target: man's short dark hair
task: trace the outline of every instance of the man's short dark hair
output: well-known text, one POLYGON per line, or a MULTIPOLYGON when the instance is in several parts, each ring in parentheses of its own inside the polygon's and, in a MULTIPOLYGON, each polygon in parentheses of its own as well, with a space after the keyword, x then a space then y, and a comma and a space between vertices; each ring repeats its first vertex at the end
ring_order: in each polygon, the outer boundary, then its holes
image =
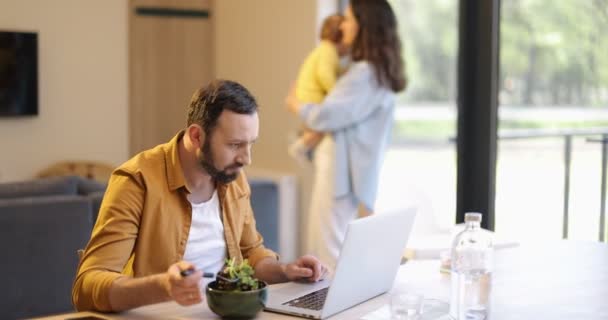
POLYGON ((228 80, 215 80, 196 91, 192 97, 188 110, 188 114, 187 125, 196 124, 201 125, 207 135, 210 133, 213 128, 217 125, 217 121, 223 110, 227 110, 241 114, 253 114, 257 112, 258 108, 256 100, 246 88, 240 84, 236 82, 228 80))

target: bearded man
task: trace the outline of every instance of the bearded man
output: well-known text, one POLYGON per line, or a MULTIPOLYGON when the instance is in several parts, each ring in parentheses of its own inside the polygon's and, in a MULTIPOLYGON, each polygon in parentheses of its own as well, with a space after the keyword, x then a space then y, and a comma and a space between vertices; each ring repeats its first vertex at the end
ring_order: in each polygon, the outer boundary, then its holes
POLYGON ((255 99, 245 87, 233 81, 216 80, 194 93, 188 109, 187 127, 179 132, 171 141, 140 153, 116 169, 111 176, 90 240, 81 258, 72 290, 72 302, 78 311, 91 310, 109 312, 121 311, 145 305, 173 300, 182 305, 202 303, 202 273, 216 273, 221 270, 226 258, 235 258, 237 262, 248 259, 255 271, 255 277, 269 283, 297 280, 317 281, 323 277, 328 269, 314 256, 303 256, 288 264, 280 263, 276 254, 263 246, 263 239, 257 230, 250 202, 250 188, 242 168, 251 163, 252 147, 258 136, 259 127, 258 106, 255 99))

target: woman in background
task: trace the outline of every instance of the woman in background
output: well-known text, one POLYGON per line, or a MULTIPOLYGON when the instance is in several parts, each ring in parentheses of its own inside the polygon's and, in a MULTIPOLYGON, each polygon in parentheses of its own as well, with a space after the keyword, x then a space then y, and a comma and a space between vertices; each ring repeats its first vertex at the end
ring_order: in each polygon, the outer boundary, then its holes
POLYGON ((358 216, 365 216, 373 213, 380 171, 384 155, 388 147, 392 127, 396 93, 405 89, 406 82, 396 19, 392 9, 386 0, 352 0, 346 9, 341 27, 343 44, 350 49, 352 65, 320 104, 299 102, 292 89, 286 100, 288 108, 299 116, 310 129, 327 133, 314 152, 315 174, 311 199, 306 246, 307 252, 317 254, 321 260, 334 267, 344 238, 347 224, 358 216))

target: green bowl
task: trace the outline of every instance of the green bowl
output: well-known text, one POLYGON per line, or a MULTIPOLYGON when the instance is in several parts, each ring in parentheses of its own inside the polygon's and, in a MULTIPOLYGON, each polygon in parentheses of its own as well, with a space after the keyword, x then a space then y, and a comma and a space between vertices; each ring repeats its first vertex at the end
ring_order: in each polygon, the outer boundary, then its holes
POLYGON ((264 308, 268 296, 266 283, 262 283, 261 288, 256 290, 243 292, 239 291, 225 291, 216 289, 216 280, 207 285, 205 292, 208 306, 214 313, 223 318, 232 319, 250 319, 255 317, 258 312, 264 308))

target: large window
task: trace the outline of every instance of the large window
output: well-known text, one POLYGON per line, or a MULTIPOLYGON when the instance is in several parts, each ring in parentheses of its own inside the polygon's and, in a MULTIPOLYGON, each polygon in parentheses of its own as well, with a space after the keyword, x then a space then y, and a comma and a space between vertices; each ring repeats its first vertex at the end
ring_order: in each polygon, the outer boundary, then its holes
MULTIPOLYGON (((602 0, 502 0, 500 11, 499 98, 495 216, 495 230, 510 239, 521 241, 536 239, 560 239, 563 235, 564 215, 568 215, 568 238, 598 240, 601 188, 601 144, 589 140, 602 138, 601 132, 608 133, 608 42, 604 39, 608 33, 608 1, 602 0)), ((396 115, 393 145, 388 154, 382 176, 378 205, 380 209, 412 205, 419 206, 417 232, 445 231, 454 223, 456 202, 456 149, 453 140, 456 136, 456 109, 459 0, 390 0, 398 17, 410 87, 400 96, 396 115)))
POLYGON ((608 29, 608 1, 576 0, 549 1, 545 0, 503 0, 501 4, 500 45, 499 137, 498 146, 496 201, 496 230, 523 241, 539 238, 539 229, 543 238, 558 239, 563 236, 564 213, 568 214, 567 238, 598 240, 600 201, 601 145, 587 140, 599 135, 583 134, 593 128, 605 128, 608 134, 608 29), (571 156, 569 182, 566 181, 566 155, 571 156))
POLYGON ((413 236, 447 231, 454 223, 456 188, 456 168, 455 147, 453 142, 456 132, 456 73, 458 22, 457 0, 391 0, 390 2, 397 15, 409 85, 405 92, 399 96, 393 135, 393 144, 387 156, 382 174, 377 206, 379 210, 393 209, 411 205, 419 207, 413 236))

